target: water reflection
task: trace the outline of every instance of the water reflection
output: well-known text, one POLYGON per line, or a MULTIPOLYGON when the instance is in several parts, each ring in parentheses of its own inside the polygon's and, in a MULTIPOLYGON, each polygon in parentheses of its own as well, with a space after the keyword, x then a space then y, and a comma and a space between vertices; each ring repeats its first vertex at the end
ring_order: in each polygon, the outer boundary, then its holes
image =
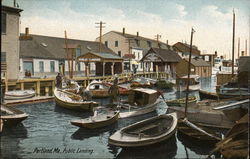
POLYGON ((166 141, 150 146, 147 146, 139 148, 123 148, 119 154, 117 156, 118 159, 124 159, 129 158, 127 159, 134 158, 153 158, 162 159, 160 158, 169 159, 173 158, 176 156, 177 150, 176 138, 177 137, 173 136, 171 138, 166 141))

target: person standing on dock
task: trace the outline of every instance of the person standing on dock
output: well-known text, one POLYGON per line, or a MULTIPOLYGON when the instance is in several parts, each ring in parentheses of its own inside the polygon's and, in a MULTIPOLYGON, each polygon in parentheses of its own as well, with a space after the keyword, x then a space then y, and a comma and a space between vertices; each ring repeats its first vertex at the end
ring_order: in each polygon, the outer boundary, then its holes
POLYGON ((111 97, 110 99, 110 103, 114 104, 118 102, 119 91, 118 84, 118 78, 116 74, 115 76, 115 80, 114 78, 113 84, 110 88, 109 91, 108 91, 111 97))
POLYGON ((58 88, 62 88, 62 77, 60 73, 58 73, 58 75, 56 77, 56 87, 58 88))

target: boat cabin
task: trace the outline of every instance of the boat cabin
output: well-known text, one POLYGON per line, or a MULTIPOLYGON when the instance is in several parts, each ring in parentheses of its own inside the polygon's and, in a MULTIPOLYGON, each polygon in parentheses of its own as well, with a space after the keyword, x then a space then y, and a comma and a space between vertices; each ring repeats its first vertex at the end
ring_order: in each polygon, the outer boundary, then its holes
MULTIPOLYGON (((199 76, 197 75, 190 75, 189 85, 190 84, 191 85, 195 85, 199 84, 199 80, 198 82, 199 76)), ((186 85, 188 80, 188 76, 183 76, 177 79, 179 84, 182 85, 186 85)))
POLYGON ((158 99, 159 95, 157 91, 152 89, 140 88, 135 88, 137 89, 133 89, 129 91, 128 100, 129 104, 133 105, 135 104, 141 106, 142 106, 153 103, 158 99))

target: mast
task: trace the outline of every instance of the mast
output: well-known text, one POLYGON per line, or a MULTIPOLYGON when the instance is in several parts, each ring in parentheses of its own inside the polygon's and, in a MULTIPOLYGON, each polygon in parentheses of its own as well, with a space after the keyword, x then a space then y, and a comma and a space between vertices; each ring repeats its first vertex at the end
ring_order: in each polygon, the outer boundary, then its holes
POLYGON ((238 38, 238 60, 240 56, 240 38, 238 38))
POLYGON ((67 37, 67 33, 65 29, 64 34, 65 32, 65 41, 66 51, 68 63, 69 79, 70 77, 71 79, 71 74, 70 71, 71 73, 70 64, 70 59, 68 49, 67 37))
POLYGON ((232 45, 232 78, 234 74, 234 47, 235 43, 234 45, 235 39, 235 14, 233 10, 233 32, 232 45))
POLYGON ((188 117, 187 116, 187 106, 188 100, 189 88, 190 74, 191 59, 192 52, 192 48, 193 34, 195 31, 192 27, 191 33, 190 48, 189 58, 188 69, 188 78, 187 82, 186 95, 185 110, 184 118, 188 117))

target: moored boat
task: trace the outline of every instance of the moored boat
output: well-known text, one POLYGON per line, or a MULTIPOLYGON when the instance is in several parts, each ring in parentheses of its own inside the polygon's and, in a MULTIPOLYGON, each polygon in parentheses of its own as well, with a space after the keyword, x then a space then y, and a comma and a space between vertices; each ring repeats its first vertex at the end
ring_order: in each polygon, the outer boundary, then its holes
POLYGON ((11 91, 5 92, 4 99, 7 100, 14 100, 25 99, 30 98, 35 96, 35 91, 33 90, 13 90, 15 91, 11 91))
POLYGON ((106 84, 101 81, 97 81, 95 80, 90 83, 89 84, 86 88, 86 90, 91 92, 92 96, 93 97, 97 98, 108 97, 110 96, 108 91, 109 91, 110 86, 106 84))
POLYGON ((137 89, 132 89, 129 91, 128 100, 129 101, 121 101, 118 106, 119 108, 120 106, 120 113, 119 118, 124 118, 141 115, 144 114, 149 113, 156 110, 157 103, 158 103, 161 101, 157 98, 159 97, 159 93, 155 90, 146 88, 135 88, 137 89))
MULTIPOLYGON (((118 85, 119 94, 122 95, 128 95, 129 91, 129 87, 127 87, 123 85, 118 85)), ((111 83, 105 83, 110 87, 114 84, 111 83)))
POLYGON ((94 116, 92 116, 88 118, 76 120, 72 120, 71 123, 73 125, 80 127, 93 129, 95 128, 99 128, 104 127, 110 125, 114 123, 118 120, 119 115, 119 111, 115 111, 111 109, 105 108, 104 109, 98 108, 98 109, 94 111, 94 116))
MULTIPOLYGON (((170 100, 166 101, 166 104, 169 106, 185 106, 186 99, 184 98, 179 98, 181 99, 170 100)), ((190 96, 192 97, 188 97, 188 105, 192 105, 196 103, 197 102, 197 98, 194 96, 190 96)))
POLYGON ((27 118, 29 116, 26 113, 20 110, 10 106, 1 105, 1 117, 0 117, 3 122, 4 125, 15 125, 21 122, 27 118))
MULTIPOLYGON (((190 75, 189 86, 189 91, 196 91, 200 89, 200 82, 198 81, 199 77, 198 75, 190 75)), ((177 84, 178 82, 177 87, 176 85, 178 91, 186 91, 187 86, 188 76, 183 76, 177 79, 177 84)))
POLYGON ((93 101, 83 101, 81 96, 75 94, 61 89, 55 88, 54 93, 55 101, 57 105, 68 109, 83 110, 87 110, 92 111, 94 107, 98 106, 98 103, 93 101))
POLYGON ((123 128, 119 130, 109 137, 109 144, 122 147, 137 147, 146 146, 158 143, 164 141, 168 139, 173 135, 175 134, 177 125, 177 120, 176 113, 172 113, 170 114, 165 114, 150 118, 136 123, 123 128))

